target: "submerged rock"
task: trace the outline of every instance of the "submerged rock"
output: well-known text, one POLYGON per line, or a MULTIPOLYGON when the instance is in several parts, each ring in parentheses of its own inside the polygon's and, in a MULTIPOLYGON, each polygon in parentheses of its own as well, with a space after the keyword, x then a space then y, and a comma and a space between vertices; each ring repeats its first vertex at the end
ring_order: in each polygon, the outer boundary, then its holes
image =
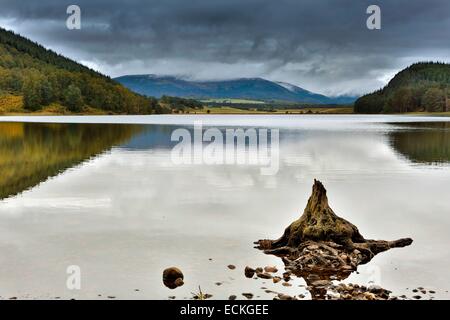
POLYGON ((393 241, 375 240, 368 240, 363 237, 355 225, 336 215, 329 205, 326 190, 320 181, 315 180, 311 196, 302 216, 287 228, 281 238, 277 240, 260 240, 256 243, 258 248, 268 254, 272 254, 282 257, 287 270, 291 271, 297 275, 301 275, 313 273, 318 274, 334 274, 343 273, 344 275, 356 270, 357 266, 368 262, 377 254, 392 248, 408 246, 412 243, 412 239, 406 238, 393 241))

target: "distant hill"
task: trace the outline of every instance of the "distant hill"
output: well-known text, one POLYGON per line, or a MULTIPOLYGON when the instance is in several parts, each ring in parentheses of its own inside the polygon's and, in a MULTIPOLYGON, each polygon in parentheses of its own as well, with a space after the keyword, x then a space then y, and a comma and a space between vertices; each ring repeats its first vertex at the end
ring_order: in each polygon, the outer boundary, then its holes
POLYGON ((190 81, 171 76, 143 75, 127 75, 114 79, 134 91, 149 96, 160 97, 165 95, 199 99, 242 99, 272 101, 301 102, 311 104, 346 104, 354 102, 355 98, 351 97, 339 97, 333 98, 314 93, 294 85, 282 82, 274 82, 260 78, 244 78, 220 81, 190 81))
POLYGON ((436 112, 443 112, 450 111, 449 95, 450 75, 450 64, 431 62, 423 62, 414 64, 398 73, 384 88, 375 92, 361 97, 355 103, 354 110, 358 113, 396 113, 421 111, 436 112))
MULTIPOLYGON (((64 110, 83 113, 90 110, 115 113, 138 114, 167 113, 172 111, 171 105, 161 103, 155 99, 136 94, 114 80, 60 55, 15 33, 0 28, 0 113, 31 111, 39 111, 45 108, 59 111, 64 110)), ((179 99, 175 103, 180 104, 179 99)))

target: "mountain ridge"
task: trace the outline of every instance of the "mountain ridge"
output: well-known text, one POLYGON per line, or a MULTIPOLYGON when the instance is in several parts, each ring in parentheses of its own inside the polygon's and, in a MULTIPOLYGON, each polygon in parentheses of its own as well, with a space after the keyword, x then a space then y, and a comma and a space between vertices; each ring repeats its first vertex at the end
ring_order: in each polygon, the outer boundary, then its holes
POLYGON ((298 86, 285 82, 277 82, 258 77, 252 78, 239 78, 223 80, 190 80, 175 76, 148 74, 140 74, 136 75, 124 75, 113 79, 135 92, 149 96, 160 97, 166 95, 186 98, 205 99, 244 99, 270 101, 280 101, 304 103, 317 104, 348 104, 353 102, 357 98, 344 96, 336 97, 330 97, 312 92, 298 86))

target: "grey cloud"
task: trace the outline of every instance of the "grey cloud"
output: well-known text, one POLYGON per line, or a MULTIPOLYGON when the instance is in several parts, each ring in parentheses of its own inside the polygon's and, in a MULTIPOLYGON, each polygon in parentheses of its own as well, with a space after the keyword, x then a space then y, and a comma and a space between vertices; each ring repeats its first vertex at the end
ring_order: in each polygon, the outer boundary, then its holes
POLYGON ((136 73, 182 74, 197 79, 212 79, 259 76, 275 80, 288 81, 314 91, 329 94, 360 94, 381 87, 396 71, 418 60, 446 60, 450 52, 448 37, 450 3, 445 0, 415 0, 381 1, 329 0, 317 1, 283 0, 279 1, 259 0, 167 0, 153 1, 135 0, 123 1, 113 0, 89 1, 85 0, 63 1, 58 0, 23 1, 1 0, 0 22, 20 33, 73 58, 112 76, 136 73), (82 30, 70 31, 65 28, 66 8, 69 4, 78 4, 82 10, 82 30), (371 4, 379 4, 382 10, 382 31, 369 31, 366 27, 366 7, 371 4))

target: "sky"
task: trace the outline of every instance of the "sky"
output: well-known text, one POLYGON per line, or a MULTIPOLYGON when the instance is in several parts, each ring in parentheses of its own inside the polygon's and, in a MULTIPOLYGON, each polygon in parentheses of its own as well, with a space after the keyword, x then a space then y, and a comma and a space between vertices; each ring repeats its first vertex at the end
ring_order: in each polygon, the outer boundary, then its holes
POLYGON ((270 80, 288 82, 318 93, 330 95, 360 95, 383 87, 398 71, 417 61, 437 61, 450 62, 450 0, 388 0, 384 1, 348 0, 104 0, 0 0, 0 27, 12 30, 64 55, 112 77, 131 74, 150 74, 173 75, 195 80, 215 80, 248 77, 261 77, 270 80), (77 4, 81 10, 81 30, 69 30, 66 26, 67 6, 77 4), (377 4, 381 10, 381 30, 369 30, 366 25, 368 5, 377 4))

